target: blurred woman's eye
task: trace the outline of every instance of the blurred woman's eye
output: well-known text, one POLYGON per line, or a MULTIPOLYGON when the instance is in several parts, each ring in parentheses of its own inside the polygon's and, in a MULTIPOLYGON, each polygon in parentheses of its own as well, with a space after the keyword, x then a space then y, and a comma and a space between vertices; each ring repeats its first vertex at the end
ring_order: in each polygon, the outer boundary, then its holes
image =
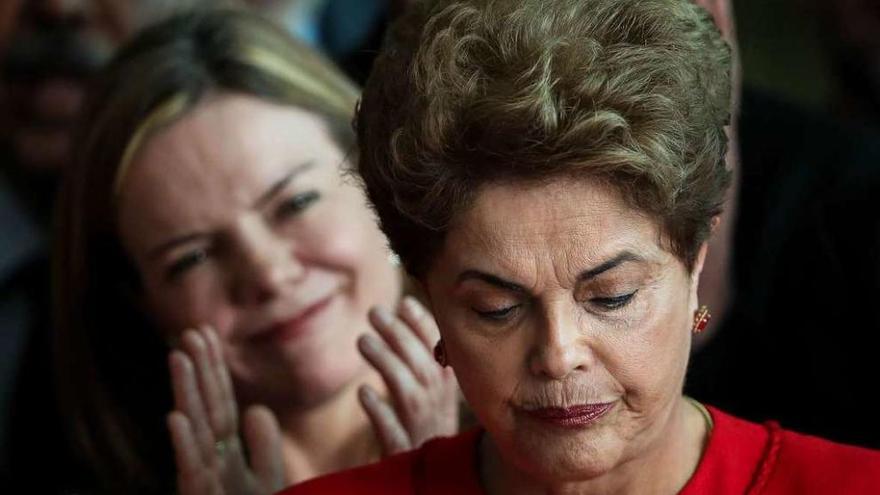
POLYGON ((488 310, 488 311, 473 309, 474 312, 482 319, 492 322, 503 322, 513 318, 520 307, 520 304, 511 306, 495 310, 488 310))
POLYGON ((172 263, 167 269, 166 274, 166 278, 172 281, 177 279, 187 271, 203 262, 207 259, 209 252, 207 248, 198 248, 190 251, 184 254, 172 263))
POLYGON ((637 291, 631 293, 622 295, 609 297, 599 297, 590 299, 590 302, 598 306, 602 311, 612 311, 623 307, 630 303, 637 291))
POLYGON ((318 191, 309 191, 297 194, 283 201, 276 210, 275 214, 276 220, 283 220, 297 215, 301 213, 320 199, 321 195, 318 191))

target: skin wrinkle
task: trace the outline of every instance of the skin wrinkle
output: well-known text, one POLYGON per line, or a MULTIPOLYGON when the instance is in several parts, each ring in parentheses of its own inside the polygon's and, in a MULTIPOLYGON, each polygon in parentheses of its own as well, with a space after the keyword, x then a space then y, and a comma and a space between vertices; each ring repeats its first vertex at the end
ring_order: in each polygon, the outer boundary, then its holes
POLYGON ((388 51, 378 59, 375 74, 366 87, 358 121, 360 143, 371 152, 358 165, 388 236, 408 270, 424 282, 439 320, 450 363, 487 434, 481 452, 489 493, 677 493, 699 461, 703 419, 680 395, 691 337, 689 333, 710 219, 719 213, 729 175, 718 162, 727 144, 721 127, 726 123, 729 54, 707 16, 692 3, 669 0, 510 2, 477 0, 425 7, 392 27, 392 39, 413 50, 388 51), (551 390, 550 383, 604 396, 616 405, 601 425, 580 434, 539 427, 509 405, 551 390), (616 256, 624 245, 658 264, 629 305, 602 313, 594 295, 583 304, 573 298, 576 275, 616 256), (527 288, 528 294, 508 294, 474 280, 456 287, 456 274, 465 270, 481 271, 527 288), (510 302, 523 305, 517 312, 479 315, 473 305, 510 302), (549 126, 540 112, 554 104, 558 126, 549 126), (418 67, 407 81, 385 76, 412 66, 418 67), (389 159, 388 141, 400 130, 394 155, 404 166, 389 159), (455 44, 468 33, 481 37, 484 43, 455 44), (476 76, 482 81, 476 90, 460 84, 476 76), (601 187, 599 176, 617 188, 601 187), (400 174, 390 181, 388 169, 400 174))
MULTIPOLYGON (((644 478, 620 473, 649 471, 646 483, 664 482, 680 489, 693 467, 685 467, 669 476, 643 469, 646 456, 665 456, 682 447, 672 440, 689 424, 690 416, 682 412, 681 391, 689 348, 689 312, 695 304, 696 285, 680 260, 661 246, 658 226, 645 215, 629 207, 613 188, 596 181, 562 179, 543 183, 507 183, 483 188, 471 208, 461 214, 442 248, 435 268, 425 279, 452 366, 477 416, 490 433, 492 446, 482 449, 485 456, 497 451, 499 466, 511 482, 502 492, 519 493, 512 486, 563 492, 570 481, 606 488, 627 489, 622 480, 644 478), (597 402, 615 402, 615 411, 604 418, 602 426, 584 433, 563 434, 537 426, 521 412, 523 408, 558 407, 597 402), (519 295, 472 278, 455 285, 457 275, 467 269, 479 270, 524 287, 528 293, 519 295), (582 291, 587 297, 608 297, 639 289, 629 304, 612 312, 601 312, 592 301, 580 301, 574 296, 582 291), (482 302, 490 310, 520 303, 516 315, 501 323, 485 323, 470 309, 482 302), (578 281, 578 276, 627 250, 645 259, 625 262, 589 280, 578 281)), ((689 450, 684 459, 700 458, 689 450)))

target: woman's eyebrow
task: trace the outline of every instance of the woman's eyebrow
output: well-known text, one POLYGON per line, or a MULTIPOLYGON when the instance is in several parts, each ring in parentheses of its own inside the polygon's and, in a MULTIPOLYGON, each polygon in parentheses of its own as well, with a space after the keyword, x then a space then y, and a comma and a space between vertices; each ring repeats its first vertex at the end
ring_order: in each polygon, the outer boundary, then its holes
MULTIPOLYGON (((528 290, 521 285, 482 271, 473 269, 468 269, 459 274, 456 280, 456 285, 468 280, 478 280, 503 289, 509 291, 524 294, 528 294, 528 290)), ((645 261, 645 258, 630 251, 622 251, 612 258, 602 263, 595 267, 581 273, 578 277, 578 281, 587 281, 624 263, 629 262, 640 262, 645 261)))
POLYGON ((596 277, 603 273, 608 271, 626 262, 641 262, 645 261, 645 258, 633 252, 625 250, 620 252, 612 258, 602 263, 595 267, 581 273, 578 277, 578 281, 587 281, 596 277))
POLYGON ((297 165, 291 169, 282 177, 274 183, 259 197, 255 203, 254 208, 257 209, 261 208, 284 189, 291 181, 299 175, 309 170, 314 167, 314 163, 313 159, 297 165))
POLYGON ((462 272, 456 279, 456 286, 467 280, 478 280, 503 289, 508 291, 525 294, 528 292, 523 286, 503 279, 495 275, 480 271, 478 270, 470 269, 462 272))

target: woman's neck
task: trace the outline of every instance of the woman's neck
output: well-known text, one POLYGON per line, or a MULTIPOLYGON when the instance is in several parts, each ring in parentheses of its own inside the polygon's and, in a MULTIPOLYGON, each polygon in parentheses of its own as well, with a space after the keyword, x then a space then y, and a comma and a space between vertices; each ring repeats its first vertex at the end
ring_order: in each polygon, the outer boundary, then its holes
POLYGON ((653 448, 646 449, 642 455, 625 462, 599 477, 583 481, 554 484, 531 478, 520 469, 505 462, 488 435, 484 435, 480 450, 483 481, 488 495, 504 494, 517 495, 548 494, 560 495, 567 494, 590 495, 618 494, 622 495, 651 493, 658 494, 675 494, 681 491, 698 467, 709 431, 702 413, 682 397, 673 405, 663 432, 653 448))
POLYGON ((306 410, 284 411, 275 411, 282 431, 284 463, 289 483, 296 483, 325 474, 379 460, 381 449, 368 418, 359 403, 357 391, 361 385, 368 384, 384 395, 385 386, 378 374, 371 370, 364 379, 353 381, 331 398, 317 406, 306 410))

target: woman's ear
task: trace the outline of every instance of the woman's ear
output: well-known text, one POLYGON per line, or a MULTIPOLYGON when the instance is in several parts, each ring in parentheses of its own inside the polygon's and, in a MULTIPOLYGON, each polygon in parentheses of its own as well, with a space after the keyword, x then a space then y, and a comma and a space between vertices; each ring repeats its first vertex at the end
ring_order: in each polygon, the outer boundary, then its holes
MULTIPOLYGON (((708 252, 709 245, 709 241, 704 241, 700 247, 694 262, 692 273, 693 278, 698 279, 702 272, 708 252)), ((713 230, 716 223, 717 217, 713 220, 713 230)))
POLYGON ((721 222, 721 215, 716 215, 711 219, 710 224, 710 233, 713 234, 715 233, 717 229, 721 222))
MULTIPOLYGON (((699 297, 698 294, 700 279, 708 252, 709 242, 705 240, 700 247, 694 261, 690 276, 691 276, 691 280, 690 295, 694 309, 698 306, 699 297)), ((713 229, 715 222, 713 218, 713 229)))

